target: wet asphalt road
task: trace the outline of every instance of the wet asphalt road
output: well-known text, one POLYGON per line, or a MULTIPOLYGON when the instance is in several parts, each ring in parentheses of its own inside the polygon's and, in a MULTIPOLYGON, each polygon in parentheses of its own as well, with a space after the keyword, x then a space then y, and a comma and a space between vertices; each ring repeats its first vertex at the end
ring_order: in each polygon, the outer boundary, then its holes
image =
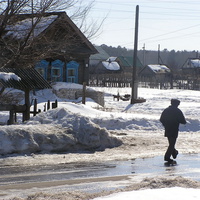
MULTIPOLYGON (((138 159, 126 161, 119 161, 103 163, 83 163, 75 164, 77 163, 66 164, 66 163, 55 165, 46 165, 24 166, 9 165, 5 166, 2 160, 0 160, 0 191, 14 189, 29 189, 33 187, 38 187, 43 188, 53 186, 64 185, 72 187, 77 187, 77 184, 82 184, 81 188, 86 183, 90 183, 94 182, 93 188, 87 189, 94 191, 100 188, 104 190, 108 189, 107 185, 99 187, 101 183, 111 180, 114 181, 118 181, 128 179, 128 176, 132 175, 137 176, 141 176, 142 174, 149 175, 169 175, 182 176, 186 178, 189 178, 200 181, 200 158, 198 154, 194 154, 192 155, 179 155, 177 161, 177 165, 173 166, 165 165, 161 156, 155 157, 154 158, 138 159)), ((109 189, 116 189, 116 187, 124 187, 121 185, 119 186, 110 186, 109 189)))

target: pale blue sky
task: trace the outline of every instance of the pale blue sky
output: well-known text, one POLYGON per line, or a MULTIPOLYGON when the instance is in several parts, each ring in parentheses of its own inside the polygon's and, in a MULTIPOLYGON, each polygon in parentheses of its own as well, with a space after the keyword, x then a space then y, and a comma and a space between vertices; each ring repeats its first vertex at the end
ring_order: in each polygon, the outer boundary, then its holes
POLYGON ((99 45, 104 44, 116 47, 119 45, 128 48, 133 49, 134 43, 135 15, 136 5, 139 5, 139 38, 138 49, 142 49, 144 45, 146 50, 157 50, 159 44, 161 50, 165 49, 172 50, 200 50, 200 0, 173 0, 175 1, 168 0, 106 0, 97 0, 91 12, 91 17, 95 20, 100 20, 106 17, 104 24, 101 29, 99 37, 91 40, 92 43, 99 45))

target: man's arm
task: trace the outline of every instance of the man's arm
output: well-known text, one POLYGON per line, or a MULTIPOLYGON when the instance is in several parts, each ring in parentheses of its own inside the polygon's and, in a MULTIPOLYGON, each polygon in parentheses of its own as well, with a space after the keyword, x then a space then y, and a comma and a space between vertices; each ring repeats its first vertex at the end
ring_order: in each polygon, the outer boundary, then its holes
POLYGON ((164 127, 165 121, 164 117, 165 119, 164 115, 164 111, 163 111, 160 118, 160 121, 164 127))
POLYGON ((180 109, 180 114, 179 123, 184 124, 186 124, 187 123, 185 118, 181 110, 180 109))

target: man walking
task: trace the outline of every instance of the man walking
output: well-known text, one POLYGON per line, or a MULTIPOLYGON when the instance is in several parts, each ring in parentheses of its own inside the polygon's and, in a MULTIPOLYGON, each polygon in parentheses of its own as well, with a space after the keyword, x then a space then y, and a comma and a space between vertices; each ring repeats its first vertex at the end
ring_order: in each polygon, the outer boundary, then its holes
POLYGON ((180 101, 176 99, 171 99, 171 106, 170 106, 163 111, 160 118, 160 121, 163 125, 165 129, 165 136, 166 138, 167 136, 169 145, 164 157, 164 160, 170 162, 168 163, 173 163, 174 161, 172 158, 171 160, 171 156, 175 159, 177 158, 178 152, 175 148, 176 141, 178 136, 179 126, 179 124, 186 124, 186 121, 184 116, 182 112, 178 107, 180 103, 180 101))

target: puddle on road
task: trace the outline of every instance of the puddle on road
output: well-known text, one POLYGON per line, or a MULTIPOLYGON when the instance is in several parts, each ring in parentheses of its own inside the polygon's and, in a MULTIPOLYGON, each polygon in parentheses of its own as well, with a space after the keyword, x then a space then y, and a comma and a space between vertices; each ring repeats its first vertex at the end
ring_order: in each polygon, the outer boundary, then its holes
MULTIPOLYGON (((189 178, 195 180, 200 181, 200 156, 197 154, 189 154, 185 155, 179 155, 177 159, 177 165, 171 166, 165 165, 165 162, 163 160, 163 156, 159 156, 151 158, 139 159, 132 160, 128 161, 122 161, 114 162, 110 163, 104 167, 97 169, 97 171, 88 171, 84 176, 90 177, 94 176, 95 177, 108 176, 131 175, 135 175, 139 177, 143 175, 145 177, 149 175, 151 176, 164 175, 168 175, 181 176, 185 178, 189 178)), ((106 191, 111 190, 122 188, 126 186, 125 182, 121 184, 120 183, 114 184, 111 179, 111 183, 101 182, 89 184, 80 184, 76 186, 71 186, 67 189, 71 190, 76 189, 93 193, 94 192, 106 191)))
POLYGON ((152 174, 163 174, 161 175, 167 174, 171 175, 182 176, 186 178, 191 178, 191 179, 200 181, 200 156, 197 154, 186 154, 182 155, 179 155, 176 160, 177 164, 173 166, 166 165, 163 159, 163 156, 159 156, 151 158, 142 159, 138 159, 130 161, 128 161, 132 164, 127 166, 131 166, 131 173, 140 174, 145 174, 143 173, 152 174))
POLYGON ((98 171, 96 175, 108 176, 121 175, 129 175, 133 174, 137 175, 142 174, 155 174, 159 175, 159 174, 163 175, 166 174, 173 175, 182 176, 186 178, 191 178, 191 179, 200 181, 200 156, 197 154, 187 154, 185 155, 179 155, 176 160, 177 164, 173 166, 166 165, 163 159, 163 156, 159 156, 151 158, 138 159, 127 161, 122 161, 114 162, 108 167, 103 170, 98 171))
POLYGON ((196 154, 186 154, 182 155, 179 155, 177 159, 177 166, 165 166, 162 156, 159 156, 151 158, 138 159, 126 161, 117 161, 101 163, 92 163, 88 164, 84 163, 74 163, 68 164, 64 163, 56 165, 40 166, 13 166, 9 168, 8 166, 3 166, 3 163, 0 163, 0 167, 1 175, 5 175, 2 177, 0 175, 0 184, 6 182, 6 180, 10 182, 18 182, 16 181, 24 182, 28 181, 30 182, 39 181, 67 180, 83 178, 104 177, 124 175, 131 175, 150 174, 163 175, 165 174, 182 176, 186 178, 189 178, 200 181, 200 155, 196 154), (4 176, 9 175, 7 179, 4 176))

